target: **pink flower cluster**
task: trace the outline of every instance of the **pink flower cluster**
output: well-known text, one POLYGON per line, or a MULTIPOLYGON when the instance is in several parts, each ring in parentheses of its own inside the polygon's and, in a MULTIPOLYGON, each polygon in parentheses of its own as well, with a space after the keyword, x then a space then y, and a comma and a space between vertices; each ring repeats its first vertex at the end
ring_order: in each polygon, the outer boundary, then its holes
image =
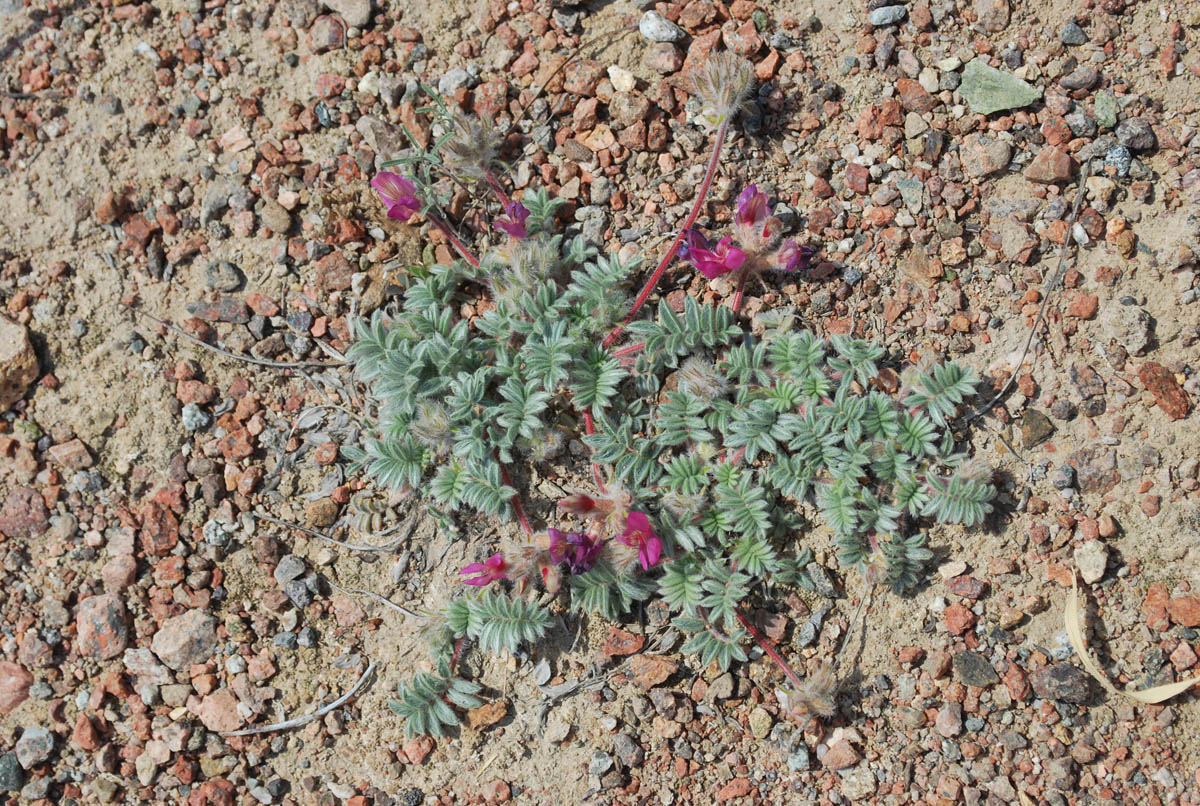
MULTIPOLYGON (((550 527, 547 531, 548 543, 540 571, 549 591, 556 592, 562 578, 556 566, 566 563, 571 574, 583 574, 595 566, 604 544, 603 538, 582 532, 565 532, 550 527)), ((661 561, 663 547, 661 539, 655 534, 647 514, 631 510, 626 516, 624 530, 615 537, 616 541, 636 550, 641 567, 647 571, 661 561)), ((513 566, 498 552, 482 561, 470 564, 459 571, 465 585, 482 586, 508 578, 513 566)), ((585 496, 572 496, 571 499, 585 499, 594 504, 593 500, 585 496)))
POLYGON ((789 238, 772 251, 782 228, 780 220, 772 215, 767 196, 752 183, 739 195, 732 224, 738 237, 737 246, 732 235, 726 235, 714 247, 697 229, 688 230, 679 252, 680 257, 691 264, 709 280, 744 268, 757 270, 772 268, 790 272, 806 268, 815 250, 808 246, 801 246, 789 238))

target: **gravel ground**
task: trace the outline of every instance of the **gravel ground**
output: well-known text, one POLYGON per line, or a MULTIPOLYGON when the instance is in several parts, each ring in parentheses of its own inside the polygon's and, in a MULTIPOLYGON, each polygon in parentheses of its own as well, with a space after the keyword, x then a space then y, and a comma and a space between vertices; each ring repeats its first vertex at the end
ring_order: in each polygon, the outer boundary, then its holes
MULTIPOLYGON (((1086 583, 1091 646, 1114 683, 1145 688, 1200 672, 1200 513, 1197 453, 1200 215, 1200 8, 1190 2, 950 0, 930 3, 563 2, 170 0, 51 4, 0 0, 0 303, 0 729, 0 801, 12 803, 319 804, 583 803, 1200 803, 1200 688, 1149 707, 1105 692, 1084 673, 1063 631, 1063 602, 1076 570, 1086 583), (361 395, 336 357, 350 344, 349 318, 383 304, 394 276, 429 248, 450 256, 440 233, 387 221, 366 183, 379 163, 407 145, 399 125, 428 138, 416 81, 507 128, 508 179, 517 193, 539 183, 569 201, 566 220, 593 239, 654 256, 685 215, 710 145, 688 90, 687 70, 721 48, 753 60, 760 92, 728 143, 703 224, 727 222, 735 194, 750 180, 787 206, 791 233, 821 250, 808 276, 749 289, 744 316, 785 307, 817 332, 878 338, 897 361, 953 356, 1011 392, 968 435, 975 452, 996 466, 1002 504, 985 531, 933 530, 938 566, 928 585, 905 599, 875 595, 851 631, 863 583, 840 576, 825 534, 806 535, 832 580, 826 591, 763 603, 759 626, 808 672, 845 642, 837 717, 797 724, 780 717, 773 693, 779 673, 762 657, 730 671, 690 667, 670 652, 678 639, 654 605, 622 625, 562 619, 545 645, 522 657, 463 659, 490 699, 453 738, 408 740, 385 702, 425 657, 413 622, 358 589, 412 609, 445 603, 474 540, 495 537, 497 525, 466 524, 466 542, 444 534, 410 502, 380 494, 348 471, 340 449, 361 439, 361 395), (291 731, 236 738, 222 733, 306 714, 350 689, 373 662, 371 683, 349 704, 291 731), (360 543, 389 544, 384 552, 351 551, 279 521, 360 543), (1049 285, 1066 241, 1077 245, 1057 288, 1049 285), (1043 303, 1046 323, 1028 356, 1022 349, 1043 303), (1084 202, 1074 228, 1069 214, 1084 173, 1084 202), (196 346, 195 340, 259 361, 258 365, 196 346)), ((707 282, 677 264, 660 288, 668 298, 732 299, 728 281, 707 282)), ((570 464, 529 482, 531 516, 546 523, 556 489, 580 471, 570 464)), ((450 216, 468 236, 478 232, 482 200, 460 193, 450 216)))

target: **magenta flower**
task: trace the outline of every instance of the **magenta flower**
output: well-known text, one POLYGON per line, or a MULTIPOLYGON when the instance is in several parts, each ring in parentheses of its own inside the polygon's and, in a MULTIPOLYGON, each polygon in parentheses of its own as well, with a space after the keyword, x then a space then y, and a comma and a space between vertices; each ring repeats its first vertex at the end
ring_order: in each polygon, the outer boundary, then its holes
POLYGON ((519 202, 510 202, 506 207, 507 218, 499 218, 494 223, 495 229, 505 232, 510 236, 517 239, 523 239, 528 235, 525 223, 531 212, 519 202))
POLYGON ((411 180, 391 172, 380 172, 371 180, 370 184, 379 194, 388 209, 387 214, 389 218, 401 221, 406 221, 421 210, 423 204, 417 195, 417 188, 411 180))
POLYGON ((793 239, 788 239, 781 246, 776 256, 781 270, 789 272, 808 268, 811 257, 816 253, 816 249, 809 245, 799 246, 793 239))
POLYGON ((501 553, 495 553, 484 561, 470 564, 460 571, 460 575, 477 574, 474 578, 463 579, 464 584, 474 586, 482 586, 498 580, 506 579, 507 565, 501 553))
POLYGON ((770 214, 767 195, 759 192, 755 184, 751 184, 744 189, 737 199, 734 220, 736 226, 750 233, 759 232, 764 236, 766 235, 766 224, 770 214))
POLYGON ((583 574, 594 566, 602 546, 601 542, 582 533, 574 532, 565 535, 560 531, 552 528, 547 530, 550 544, 548 552, 553 563, 567 562, 572 574, 583 574))
POLYGON ((637 548, 640 561, 644 570, 648 570, 659 562, 662 552, 662 541, 653 531, 648 516, 641 512, 633 511, 627 515, 626 528, 618 540, 628 546, 637 548))
POLYGON ((706 238, 696 230, 688 230, 684 243, 680 248, 680 256, 698 269, 704 276, 710 280, 740 268, 746 262, 746 255, 742 250, 732 245, 732 239, 729 235, 721 239, 715 247, 711 247, 706 238))

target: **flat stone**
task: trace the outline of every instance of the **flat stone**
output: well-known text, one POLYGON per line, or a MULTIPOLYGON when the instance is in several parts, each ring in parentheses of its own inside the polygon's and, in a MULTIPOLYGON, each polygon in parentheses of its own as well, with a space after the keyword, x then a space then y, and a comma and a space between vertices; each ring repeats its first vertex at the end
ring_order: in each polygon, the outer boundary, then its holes
POLYGON ((1116 126, 1120 110, 1119 104, 1112 93, 1105 89, 1095 93, 1093 111, 1097 125, 1103 128, 1112 128, 1116 126))
POLYGON ((875 27, 883 27, 896 24, 900 22, 906 18, 908 12, 906 6, 902 5, 891 5, 874 9, 868 15, 868 22, 875 27))
POLYGON ((370 21, 372 6, 371 0, 323 0, 323 4, 328 8, 341 16, 350 27, 365 28, 370 21))
POLYGON ((238 729, 245 723, 238 711, 238 700, 230 688, 222 688, 217 691, 203 698, 197 709, 197 716, 208 730, 219 733, 227 732, 238 729))
POLYGON ((1134 151, 1148 151, 1154 149, 1157 143, 1154 131, 1150 123, 1140 118, 1127 118, 1117 123, 1114 134, 1120 144, 1134 151))
POLYGON ((840 739, 829 747, 821 761, 826 768, 833 770, 839 770, 851 767, 858 763, 862 757, 847 739, 840 739))
POLYGON ((987 134, 973 133, 964 138, 961 146, 960 159, 968 175, 976 179, 980 179, 1005 169, 1009 165, 1012 154, 1011 146, 1007 142, 987 134))
POLYGON ((1090 677, 1081 669, 1068 663, 1057 663, 1033 672, 1029 677, 1034 691, 1038 696, 1047 699, 1055 699, 1080 704, 1087 703, 1091 697, 1090 677))
POLYGON ((30 688, 34 679, 30 672, 20 665, 9 661, 0 661, 0 716, 7 715, 28 698, 30 688))
POLYGON ((1076 469, 1078 488, 1082 494, 1104 494, 1111 490, 1120 480, 1121 476, 1117 468, 1116 449, 1103 445, 1093 445, 1072 453, 1069 460, 1076 469))
POLYGON ((965 650, 953 656, 952 665, 956 678, 964 684, 980 687, 987 687, 999 683, 1000 677, 985 656, 972 650, 965 650))
POLYGON ((23 398, 38 376, 38 361, 26 327, 0 315, 0 412, 6 411, 23 398))
POLYGON ((49 758, 54 748, 54 735, 44 728, 29 728, 23 732, 14 749, 19 762, 24 769, 28 770, 40 764, 49 758))
POLYGON ((666 657, 645 654, 633 656, 629 661, 633 682, 647 689, 665 682, 678 668, 678 662, 666 657))
POLYGON ((470 709, 467 713, 467 725, 474 730, 483 730, 496 724, 507 716, 509 707, 507 700, 501 699, 470 709))
POLYGON ((951 738, 961 733, 963 727, 962 708, 961 704, 956 702, 947 702, 938 711, 934 725, 936 731, 945 738, 951 738))
POLYGON ((980 114, 989 114, 999 111, 1022 108, 1035 102, 1042 97, 1042 91, 1008 73, 1001 71, 986 64, 982 58, 976 58, 966 64, 962 72, 962 81, 959 88, 960 93, 970 106, 973 113, 980 114))
POLYGON ((0 755, 0 791, 7 792, 18 792, 24 784, 24 772, 15 753, 10 752, 0 755))
POLYGON ((617 759, 627 768, 641 767, 645 759, 645 750, 638 741, 627 733, 622 732, 614 735, 613 751, 617 759))
POLYGON ((1172 372, 1157 362, 1147 362, 1138 369, 1138 377, 1155 399, 1158 406, 1171 421, 1185 418, 1190 413, 1191 405, 1189 396, 1179 383, 1172 372))
POLYGON ((0 533, 10 538, 28 539, 45 533, 49 527, 49 512, 41 495, 31 488, 14 486, 0 508, 0 533))
POLYGON ((108 660, 116 657, 124 651, 129 641, 128 613, 120 596, 114 593, 107 593, 83 599, 78 606, 76 647, 80 654, 102 660, 108 660))
POLYGON ((176 671, 184 671, 193 665, 205 663, 212 657, 217 645, 216 620, 211 614, 199 609, 193 609, 183 614, 166 620, 155 634, 151 644, 152 651, 165 665, 176 671))
POLYGON ((1025 169, 1023 175, 1031 181, 1043 184, 1059 183, 1069 181, 1075 174, 1077 168, 1075 161, 1067 152, 1056 146, 1044 146, 1025 169))
POLYGON ((992 33, 998 33, 1004 31, 1008 25, 1011 11, 1008 0, 974 0, 973 9, 981 25, 988 31, 992 33))
POLYGON ((656 11, 646 11, 639 22, 639 32, 648 40, 658 43, 672 43, 679 42, 687 36, 686 32, 681 28, 668 20, 656 11))
POLYGON ((1100 73, 1094 68, 1087 65, 1082 65, 1060 79, 1059 83, 1063 88, 1071 90, 1090 89, 1096 86, 1100 81, 1100 73))
POLYGON ((749 717, 749 725, 751 733, 754 737, 761 740, 766 739, 769 734, 774 721, 769 713, 760 706, 753 709, 749 717))
POLYGON ((1060 31, 1059 38, 1065 44, 1074 46, 1083 45, 1088 41, 1088 36, 1077 23, 1072 22, 1065 25, 1060 31))
POLYGON ((1154 320, 1147 310, 1134 305, 1118 305, 1104 316, 1099 318, 1100 332, 1100 342, 1104 344, 1113 343, 1122 345, 1130 355, 1138 356, 1146 352, 1153 339, 1154 320))
POLYGON ((1101 541, 1093 540, 1085 543, 1074 551, 1075 562, 1084 581, 1090 584, 1097 582, 1103 577, 1107 565, 1109 550, 1101 541))

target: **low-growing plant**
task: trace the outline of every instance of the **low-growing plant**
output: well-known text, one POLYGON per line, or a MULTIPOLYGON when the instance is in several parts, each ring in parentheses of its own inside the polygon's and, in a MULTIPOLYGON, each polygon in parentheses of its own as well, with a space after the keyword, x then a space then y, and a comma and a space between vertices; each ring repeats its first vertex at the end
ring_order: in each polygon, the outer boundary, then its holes
POLYGON ((411 733, 440 733, 458 720, 456 710, 478 704, 478 686, 454 674, 465 641, 489 652, 512 652, 545 636, 552 607, 617 619, 639 601, 661 596, 687 640, 681 651, 728 669, 756 640, 784 672, 791 688, 779 694, 787 710, 832 714, 835 682, 832 665, 803 680, 746 617, 745 603, 768 587, 810 585, 812 512, 828 526, 839 562, 897 593, 920 582, 930 555, 923 526, 931 521, 977 526, 989 512, 994 492, 987 467, 956 450, 949 423, 977 382, 969 370, 954 363, 890 370, 883 347, 842 334, 821 339, 779 311, 761 314, 762 333, 747 332, 737 316, 745 284, 756 273, 803 271, 814 250, 786 239, 765 195, 752 184, 738 197, 731 234, 713 243, 692 227, 704 203, 728 128, 750 91, 749 65, 719 54, 693 82, 718 133, 709 169, 684 228, 632 303, 627 292, 640 266, 560 229, 556 213, 563 203, 540 188, 513 202, 497 176, 498 132, 434 103, 439 133, 433 148, 396 160, 406 175, 383 172, 372 181, 395 219, 423 215, 446 234, 462 259, 412 268, 402 300, 360 322, 350 356, 377 407, 376 431, 356 460, 383 487, 415 491, 447 528, 460 513, 518 519, 526 537, 462 569, 463 593, 429 621, 434 667, 403 686, 393 707, 411 733), (558 502, 556 522, 537 532, 528 521, 512 473, 525 480, 535 465, 558 459, 575 439, 592 454, 576 493, 558 502), (502 212, 478 258, 437 212, 450 180, 493 189, 502 212), (738 288, 730 306, 685 297, 678 310, 661 299, 651 316, 636 317, 676 252, 708 278, 731 272, 738 288))

